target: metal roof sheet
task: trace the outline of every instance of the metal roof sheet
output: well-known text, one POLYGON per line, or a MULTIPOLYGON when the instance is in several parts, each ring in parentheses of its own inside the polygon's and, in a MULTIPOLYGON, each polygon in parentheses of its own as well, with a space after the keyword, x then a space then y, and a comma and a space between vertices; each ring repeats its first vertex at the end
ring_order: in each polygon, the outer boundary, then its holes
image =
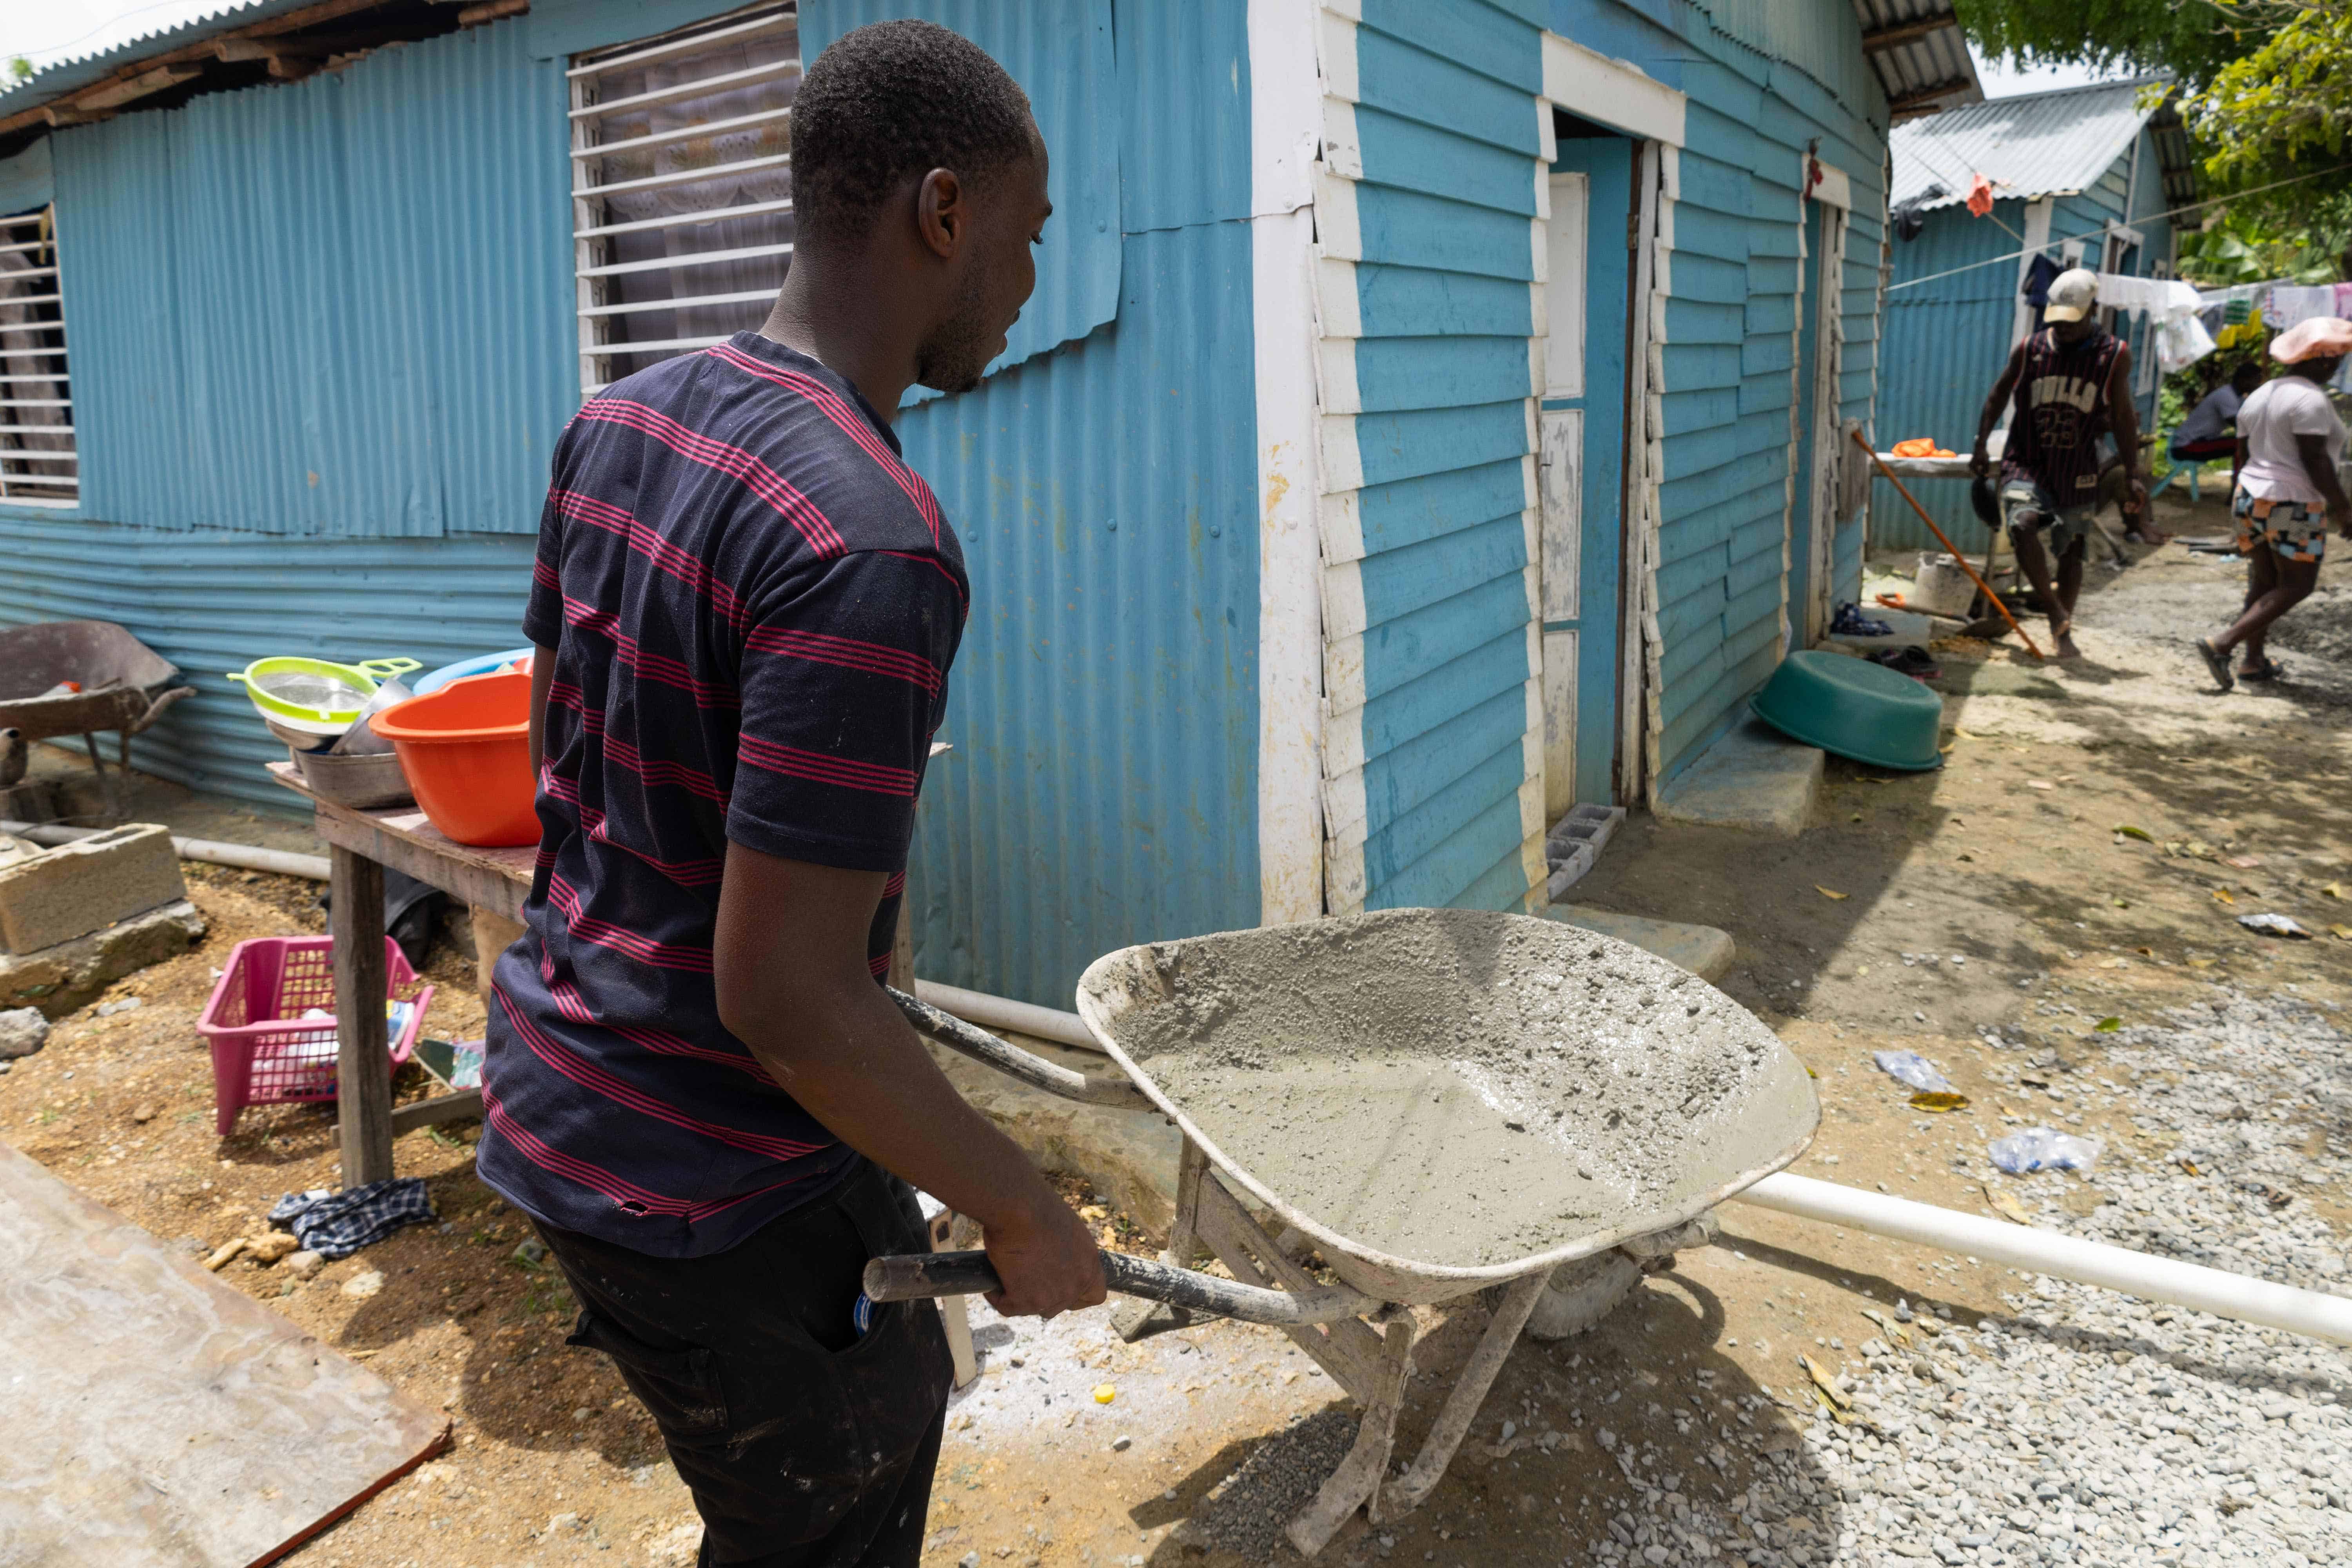
POLYGON ((2158 139, 2169 195, 2185 184, 2183 200, 2194 198, 2194 177, 2186 138, 2178 133, 2178 114, 2168 104, 2147 109, 2137 103, 2139 89, 2158 78, 2144 78, 1977 102, 1897 125, 1891 133, 1892 178, 1890 202, 1900 205, 1940 184, 1947 193, 1921 205, 1922 211, 1965 201, 1972 174, 1985 174, 2000 197, 2031 198, 2086 189, 2109 170, 2151 118, 2160 117, 2158 139))
POLYGON ((1862 26, 1865 50, 1895 116, 1979 101, 1983 93, 1951 0, 1853 0, 1853 9, 1862 26))
POLYGON ((318 0, 234 0, 195 17, 130 37, 89 52, 47 64, 16 85, 0 92, 0 119, 37 106, 103 79, 119 67, 257 22, 316 5, 318 0))

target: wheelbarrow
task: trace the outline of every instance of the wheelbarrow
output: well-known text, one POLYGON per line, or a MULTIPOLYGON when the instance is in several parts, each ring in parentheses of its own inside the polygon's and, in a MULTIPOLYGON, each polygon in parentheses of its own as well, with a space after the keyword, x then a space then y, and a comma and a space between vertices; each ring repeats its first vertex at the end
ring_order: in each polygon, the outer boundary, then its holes
MULTIPOLYGON (((1815 1134, 1820 1109, 1806 1069, 1765 1026, 1705 982, 1627 943, 1550 921, 1479 911, 1404 910, 1129 947, 1097 959, 1078 986, 1079 1016, 1124 1076, 1088 1076, 1053 1065, 898 992, 890 994, 920 1034, 1037 1088, 1093 1103, 1157 1110, 1183 1134, 1171 1242, 1158 1262, 1105 1252, 1111 1290, 1182 1310, 1280 1327, 1362 1408, 1353 1448, 1286 1531, 1301 1552, 1314 1556, 1359 1506, 1375 1521, 1412 1511, 1434 1489, 1531 1314, 1568 1311, 1616 1266, 1620 1294, 1640 1277, 1628 1264, 1703 1238, 1713 1206, 1795 1160, 1815 1134), (1410 1468, 1388 1473, 1419 1327, 1413 1310, 1486 1291, 1492 1314, 1410 1468), (1190 1268, 1202 1246, 1227 1267, 1230 1280, 1190 1268)), ((864 1283, 876 1301, 961 1295, 996 1288, 984 1251, 874 1258, 864 1283)))
POLYGON ((112 816, 117 805, 95 738, 98 731, 118 731, 118 763, 126 781, 130 766, 129 737, 150 728, 171 706, 195 693, 193 687, 173 685, 180 671, 119 624, 92 620, 42 623, 0 630, 0 732, 14 729, 26 743, 79 733, 112 816), (46 695, 68 681, 79 685, 79 690, 46 695))

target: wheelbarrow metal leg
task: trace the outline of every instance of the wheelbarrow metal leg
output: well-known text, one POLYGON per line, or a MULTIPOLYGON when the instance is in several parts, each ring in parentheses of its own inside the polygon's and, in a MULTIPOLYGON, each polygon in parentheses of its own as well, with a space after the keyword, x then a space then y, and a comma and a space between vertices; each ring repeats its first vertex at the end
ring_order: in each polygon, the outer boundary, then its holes
MULTIPOLYGON (((1181 1145, 1174 1209, 1167 1247, 1159 1255, 1160 1261, 1176 1268, 1190 1268, 1200 1247, 1197 1221, 1201 1188, 1207 1166, 1206 1155, 1188 1139, 1181 1145)), ((1194 1320, 1189 1310, 1168 1303, 1134 1299, 1124 1303, 1112 1314, 1113 1328, 1128 1342, 1191 1326, 1194 1320)))
POLYGON ((1395 1424, 1412 1370, 1412 1351, 1417 1326, 1410 1309, 1393 1308, 1385 1316, 1369 1400, 1364 1403, 1359 1430, 1351 1448, 1312 1500, 1289 1521, 1285 1533, 1304 1556, 1314 1557, 1358 1507, 1365 1507, 1377 1522, 1380 1491, 1393 1445, 1395 1424))
MULTIPOLYGON (((1298 1293, 1328 1289, 1282 1252, 1264 1229, 1213 1175, 1201 1181, 1197 1219, 1201 1237, 1239 1279, 1298 1293)), ((1360 1405, 1370 1405, 1382 1341, 1361 1319, 1349 1317, 1320 1324, 1285 1326, 1282 1330, 1360 1405)))
POLYGON ((1406 1474, 1384 1487, 1379 1505, 1383 1514, 1392 1516, 1411 1511, 1421 1504, 1440 1480, 1513 1347, 1549 1278, 1546 1270, 1515 1279, 1507 1289, 1486 1331, 1456 1379, 1416 1459, 1406 1474))

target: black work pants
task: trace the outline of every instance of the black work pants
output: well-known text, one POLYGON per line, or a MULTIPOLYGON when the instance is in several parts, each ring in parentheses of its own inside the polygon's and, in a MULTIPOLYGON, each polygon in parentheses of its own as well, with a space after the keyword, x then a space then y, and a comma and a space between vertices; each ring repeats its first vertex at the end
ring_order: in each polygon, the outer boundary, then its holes
POLYGON ((909 1187, 876 1167, 865 1164, 831 1193, 769 1224, 731 1250, 700 1258, 660 1258, 544 1225, 538 1227, 583 1308, 571 1342, 604 1352, 654 1418, 706 1527, 699 1563, 743 1568, 917 1568, 951 1376, 950 1357, 936 1308, 927 1300, 877 1306, 863 1336, 853 1322, 864 1264, 876 1255, 928 1251, 928 1238, 909 1187))

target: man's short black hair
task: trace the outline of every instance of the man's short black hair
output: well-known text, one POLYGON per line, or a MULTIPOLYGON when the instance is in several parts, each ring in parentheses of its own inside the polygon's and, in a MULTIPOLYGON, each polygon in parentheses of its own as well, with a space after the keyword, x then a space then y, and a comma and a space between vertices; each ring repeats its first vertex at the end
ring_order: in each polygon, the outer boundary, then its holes
POLYGON ((866 226, 887 197, 904 182, 940 167, 977 182, 1034 152, 1028 99, 1008 73, 982 48, 950 30, 924 20, 881 21, 855 28, 830 45, 808 69, 794 100, 792 135, 796 226, 803 237, 851 237, 866 226))

